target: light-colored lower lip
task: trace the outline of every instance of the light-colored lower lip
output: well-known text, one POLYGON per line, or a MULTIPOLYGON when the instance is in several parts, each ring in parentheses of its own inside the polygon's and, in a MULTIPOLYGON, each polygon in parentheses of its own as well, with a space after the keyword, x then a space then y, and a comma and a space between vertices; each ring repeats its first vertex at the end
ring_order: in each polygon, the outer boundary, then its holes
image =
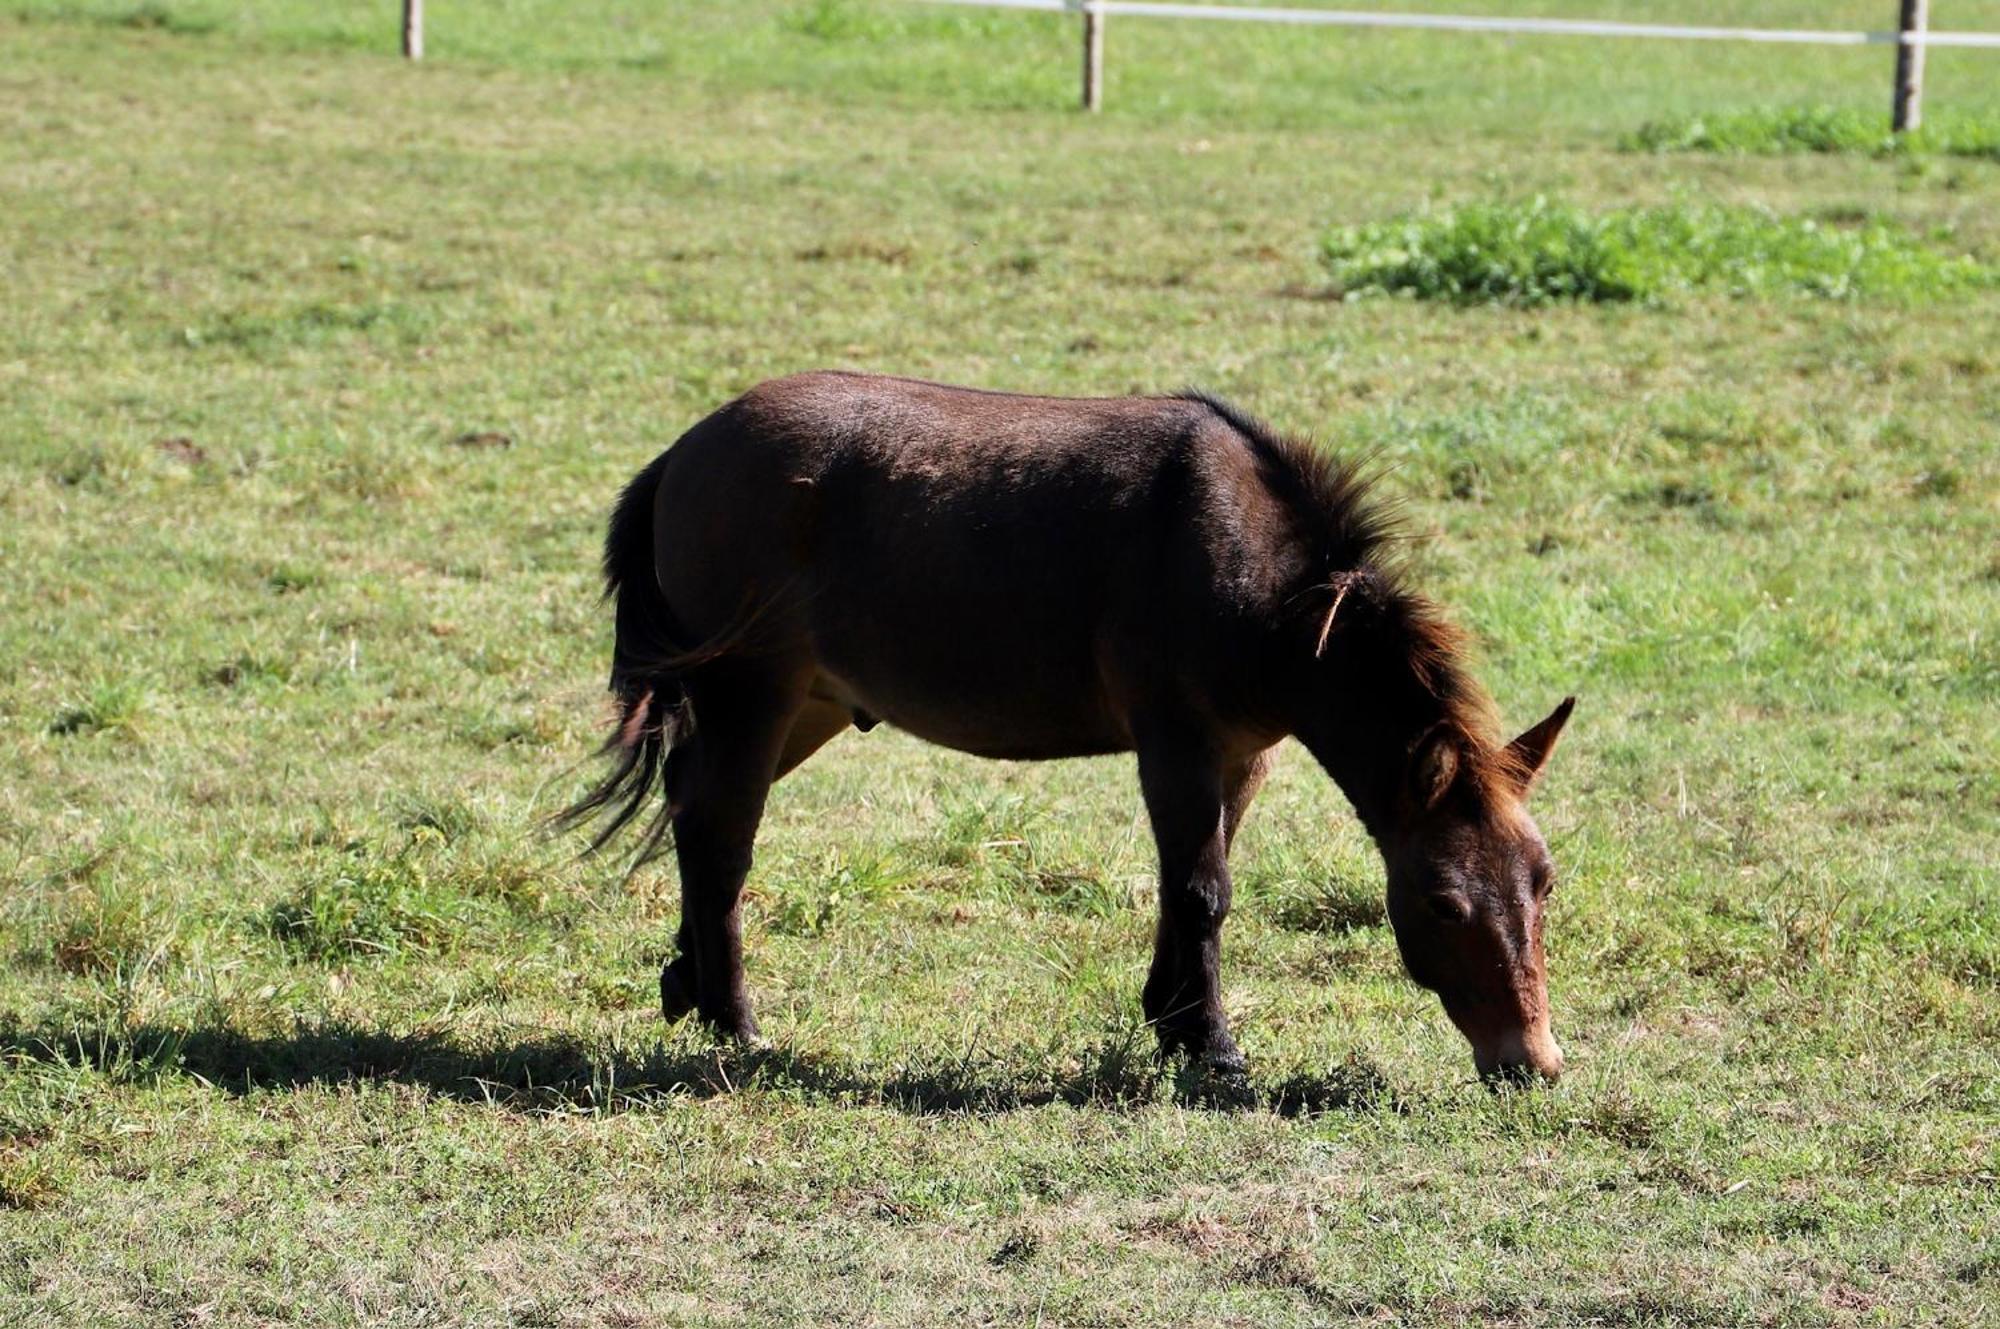
POLYGON ((1497 1086, 1512 1083, 1524 1085, 1539 1083, 1554 1083, 1560 1079, 1562 1072, 1561 1066, 1549 1067, 1524 1062, 1498 1064, 1480 1069, 1480 1076, 1483 1081, 1497 1086))
POLYGON ((1551 1082, 1560 1078, 1565 1067, 1565 1057, 1546 1025, 1504 1039, 1490 1048, 1475 1049, 1475 1062, 1482 1076, 1491 1078, 1517 1074, 1532 1074, 1551 1082))

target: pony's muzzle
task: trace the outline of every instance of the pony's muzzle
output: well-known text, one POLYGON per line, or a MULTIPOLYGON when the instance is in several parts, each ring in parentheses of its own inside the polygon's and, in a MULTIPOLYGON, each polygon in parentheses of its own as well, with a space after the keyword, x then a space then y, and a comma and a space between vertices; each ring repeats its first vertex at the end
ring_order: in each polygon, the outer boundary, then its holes
POLYGON ((1565 1067, 1565 1057, 1547 1027, 1543 1026, 1503 1037, 1488 1047, 1474 1046, 1475 1060, 1481 1078, 1491 1087, 1510 1085, 1527 1086, 1537 1082, 1553 1083, 1561 1077, 1565 1067))

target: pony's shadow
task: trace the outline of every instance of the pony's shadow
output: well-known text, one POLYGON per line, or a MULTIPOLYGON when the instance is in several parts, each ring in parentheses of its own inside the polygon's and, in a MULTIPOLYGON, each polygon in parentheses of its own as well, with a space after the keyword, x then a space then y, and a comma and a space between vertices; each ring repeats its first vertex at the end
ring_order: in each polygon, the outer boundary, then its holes
POLYGON ((828 1105, 887 1108, 915 1115, 993 1115, 1057 1103, 1131 1109, 1168 1096, 1185 1106, 1231 1110, 1258 1107, 1288 1116, 1395 1108, 1394 1094, 1373 1066, 1352 1060, 1323 1074, 1296 1074, 1270 1085, 1217 1086, 1187 1071, 1160 1064, 1140 1039, 1112 1038, 1052 1065, 1030 1068, 998 1058, 945 1058, 922 1065, 861 1063, 798 1048, 690 1048, 673 1042, 648 1051, 619 1051, 561 1032, 469 1043, 444 1030, 402 1032, 331 1020, 275 1034, 251 1034, 227 1025, 184 1027, 156 1024, 82 1023, 36 1028, 0 1023, 0 1063, 84 1066, 125 1079, 193 1078, 234 1095, 309 1087, 380 1083, 410 1084, 444 1097, 524 1113, 631 1111, 752 1090, 828 1105))

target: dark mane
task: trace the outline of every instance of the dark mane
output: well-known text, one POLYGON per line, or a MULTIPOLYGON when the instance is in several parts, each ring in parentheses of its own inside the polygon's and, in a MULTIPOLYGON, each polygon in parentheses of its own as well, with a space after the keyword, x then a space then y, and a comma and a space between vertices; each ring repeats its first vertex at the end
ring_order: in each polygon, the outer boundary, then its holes
POLYGON ((1327 581, 1305 588, 1325 605, 1334 594, 1343 595, 1337 619, 1371 624, 1392 655, 1406 661, 1411 679, 1441 708, 1442 721, 1461 733, 1475 772, 1496 778, 1511 774, 1494 704, 1467 668, 1468 637, 1437 604, 1410 587, 1408 567, 1400 552, 1411 542, 1405 521, 1392 503, 1375 492, 1379 476, 1362 460, 1346 459, 1301 438, 1284 435, 1226 400, 1200 389, 1187 389, 1174 396, 1205 406, 1247 442, 1261 462, 1264 479, 1314 545, 1313 562, 1325 570, 1327 581))
POLYGON ((1366 570, 1393 581, 1400 579, 1388 550, 1403 538, 1402 524, 1391 506, 1374 494, 1374 477, 1357 461, 1341 458, 1306 441, 1284 435, 1224 399, 1202 390, 1190 389, 1174 395, 1206 407, 1246 441, 1260 461, 1265 482, 1284 503, 1315 545, 1315 562, 1329 572, 1366 570))

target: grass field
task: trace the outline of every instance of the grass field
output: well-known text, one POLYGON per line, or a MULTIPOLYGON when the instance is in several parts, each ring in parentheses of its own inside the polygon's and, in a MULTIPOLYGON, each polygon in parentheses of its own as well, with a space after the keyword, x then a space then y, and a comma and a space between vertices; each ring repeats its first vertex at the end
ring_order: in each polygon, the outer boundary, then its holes
MULTIPOLYGON (((1074 114, 1074 20, 884 3, 432 4, 429 62, 393 59, 393 5, 0 2, 0 1324, 1974 1325, 2000 1322, 2000 301, 1992 286, 1844 298, 1693 290, 1659 303, 1516 308, 1332 296, 1321 247, 1334 228, 1539 195, 1582 209, 1726 205, 1838 228, 1893 227, 1946 255, 2000 264, 2000 161, 1935 153, 1706 154, 1625 150, 1640 126, 1706 112, 1887 107, 1888 53, 1112 23, 1107 114, 1074 114), (1572 1071, 1553 1091, 1487 1095, 1433 999, 1401 978, 1374 855, 1324 777, 1291 750, 1239 844, 1225 991, 1262 1105, 1231 1113, 1191 1103, 1138 1022, 1153 873, 1129 759, 1009 767, 951 755, 887 731, 843 736, 776 793, 747 907, 751 982, 772 1052, 737 1056, 658 1022, 655 983, 677 907, 672 872, 578 862, 536 823, 578 789, 602 720, 610 621, 593 599, 600 520, 619 483, 703 412, 764 376, 832 364, 1076 394, 1209 386, 1333 447, 1379 452, 1419 532, 1423 580, 1477 635, 1491 689, 1522 725, 1574 690, 1583 701, 1537 807, 1562 869, 1549 934, 1556 1021, 1572 1071)), ((2000 56, 1933 52, 1929 97, 1969 123, 2000 119, 2000 56)), ((1688 20, 1881 27, 1881 3, 1680 4, 1688 20)), ((1535 13, 1642 17, 1637 0, 1545 0, 1535 13)), ((2000 3, 1938 5, 1938 25, 2000 30, 2000 3)))

